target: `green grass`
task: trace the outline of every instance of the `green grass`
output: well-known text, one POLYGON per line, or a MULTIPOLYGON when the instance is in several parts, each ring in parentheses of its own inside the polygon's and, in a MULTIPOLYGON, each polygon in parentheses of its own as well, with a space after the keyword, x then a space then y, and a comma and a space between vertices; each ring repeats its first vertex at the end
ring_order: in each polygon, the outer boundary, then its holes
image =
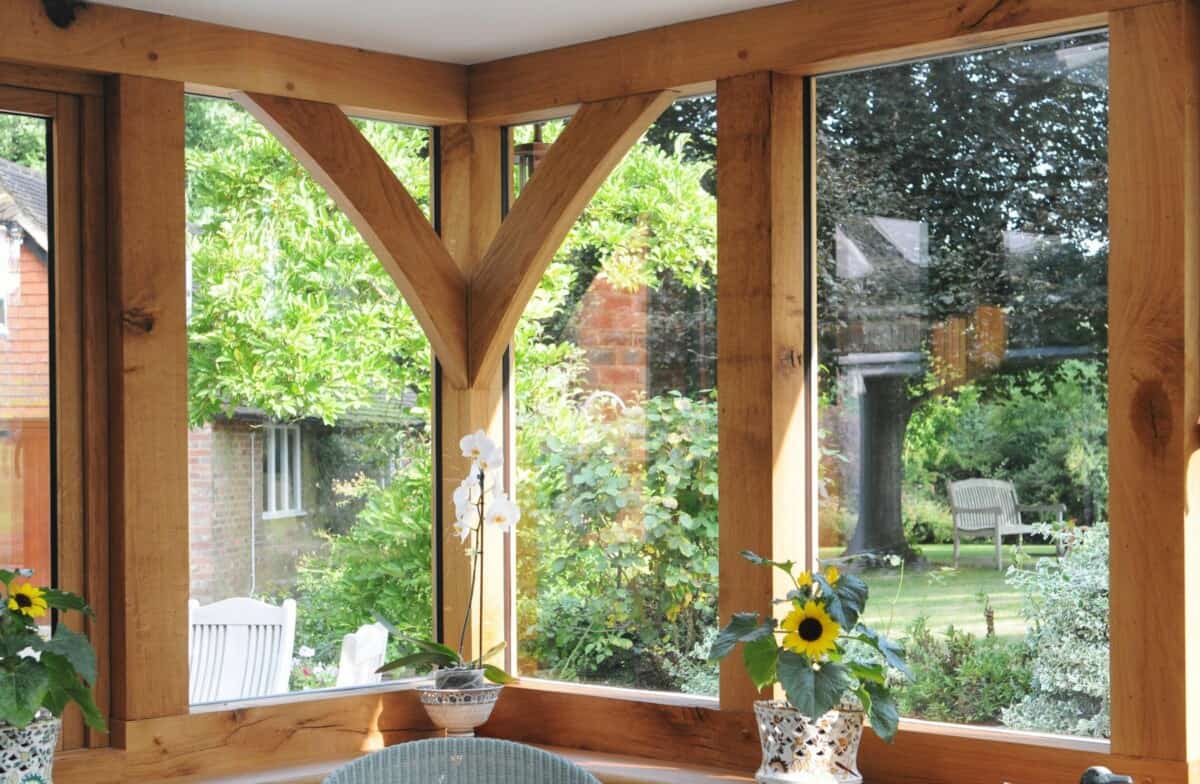
MULTIPOLYGON (((900 569, 867 569, 861 575, 870 585, 870 598, 863 622, 880 631, 895 637, 902 637, 906 628, 917 616, 926 615, 932 628, 940 631, 951 625, 981 636, 986 632, 983 595, 987 596, 995 612, 996 634, 1001 637, 1019 639, 1024 635, 1025 626, 1020 614, 1020 598, 1005 580, 1005 573, 994 568, 994 548, 990 543, 961 545, 959 569, 953 569, 952 545, 922 545, 920 549, 928 563, 925 569, 907 568, 901 581, 900 569)), ((1037 558, 1054 558, 1054 548, 1050 545, 1028 545, 1024 548, 1026 556, 1037 558)), ((841 552, 840 548, 821 548, 821 558, 836 558, 841 552)), ((1005 567, 1011 563, 1015 548, 1005 546, 1005 567)))

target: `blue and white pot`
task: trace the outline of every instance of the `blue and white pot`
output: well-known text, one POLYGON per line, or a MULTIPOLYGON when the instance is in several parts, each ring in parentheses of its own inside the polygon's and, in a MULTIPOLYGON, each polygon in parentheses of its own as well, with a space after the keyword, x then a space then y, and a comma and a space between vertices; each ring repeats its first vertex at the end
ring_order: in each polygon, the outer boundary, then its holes
POLYGON ((61 729, 61 720, 44 711, 27 727, 17 728, 0 723, 0 784, 52 784, 52 770, 55 752, 61 729))

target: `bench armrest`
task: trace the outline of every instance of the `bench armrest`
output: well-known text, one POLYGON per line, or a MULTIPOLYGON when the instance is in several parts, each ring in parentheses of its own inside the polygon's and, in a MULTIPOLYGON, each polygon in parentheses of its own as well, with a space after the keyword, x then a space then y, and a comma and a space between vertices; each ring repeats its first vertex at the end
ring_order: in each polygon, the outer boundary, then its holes
POLYGON ((1064 514, 1066 510, 1065 504, 1035 504, 1027 505, 1023 504, 1018 506, 1018 511, 1023 512, 1036 512, 1041 513, 1064 514))

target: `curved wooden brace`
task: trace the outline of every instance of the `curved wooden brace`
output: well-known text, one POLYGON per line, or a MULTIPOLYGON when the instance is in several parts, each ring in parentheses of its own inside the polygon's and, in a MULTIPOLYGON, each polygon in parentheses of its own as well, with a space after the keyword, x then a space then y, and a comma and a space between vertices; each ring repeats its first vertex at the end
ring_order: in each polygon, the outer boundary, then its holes
POLYGON ((427 336, 449 380, 462 387, 467 385, 467 285, 462 273, 422 211, 386 163, 339 107, 335 105, 252 93, 239 93, 235 99, 282 142, 352 221, 402 293, 427 336))
POLYGON ((549 264, 577 218, 613 168, 677 95, 672 91, 660 91, 586 104, 574 115, 516 201, 488 249, 470 286, 469 376, 472 384, 494 372, 523 312, 549 264))

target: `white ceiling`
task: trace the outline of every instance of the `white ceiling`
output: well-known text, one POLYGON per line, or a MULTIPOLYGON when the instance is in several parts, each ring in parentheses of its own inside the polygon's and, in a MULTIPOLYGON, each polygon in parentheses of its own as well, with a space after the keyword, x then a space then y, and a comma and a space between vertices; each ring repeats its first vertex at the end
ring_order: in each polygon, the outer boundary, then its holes
POLYGON ((779 0, 553 0, 406 0, 102 0, 108 4, 375 50, 466 64, 490 60, 768 4, 779 0))

